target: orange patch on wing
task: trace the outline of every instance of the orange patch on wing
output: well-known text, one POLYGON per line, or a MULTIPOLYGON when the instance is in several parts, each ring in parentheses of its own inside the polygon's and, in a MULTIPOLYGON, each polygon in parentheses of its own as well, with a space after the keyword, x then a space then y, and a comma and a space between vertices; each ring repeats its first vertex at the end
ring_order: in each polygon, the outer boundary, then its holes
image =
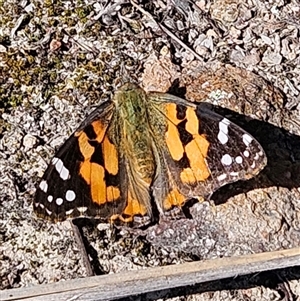
POLYGON ((206 163, 205 158, 206 158, 209 146, 209 143, 204 136, 199 135, 195 135, 194 139, 189 143, 185 147, 185 151, 187 155, 190 164, 190 168, 187 168, 182 171, 180 175, 181 180, 185 183, 194 184, 199 181, 204 181, 210 176, 210 172, 206 163))
POLYGON ((121 221, 121 222, 126 224, 127 223, 131 223, 133 220, 133 216, 130 216, 125 218, 122 216, 118 214, 115 214, 111 216, 109 220, 113 225, 116 221, 117 220, 121 221))
POLYGON ((106 191, 105 175, 105 171, 103 167, 100 165, 96 163, 90 163, 91 165, 91 181, 90 183, 91 195, 93 202, 99 204, 99 205, 104 204, 107 202, 106 191))
POLYGON ((106 192, 107 201, 110 202, 118 200, 120 197, 120 191, 118 187, 110 186, 108 186, 106 192))
POLYGON ((173 190, 169 192, 169 193, 165 199, 164 202, 164 209, 166 210, 170 209, 174 206, 181 206, 185 203, 186 199, 186 197, 179 192, 177 188, 173 190))
POLYGON ((105 137, 102 144, 102 148, 104 163, 105 168, 110 174, 115 175, 118 173, 119 164, 118 160, 118 156, 116 147, 111 143, 107 137, 105 137))
POLYGON ((199 125, 199 121, 195 111, 195 109, 188 107, 186 111, 186 117, 187 121, 185 127, 188 132, 193 135, 197 135, 198 133, 199 125))
POLYGON ((81 176, 85 181, 89 186, 91 182, 91 163, 89 161, 85 161, 80 164, 79 173, 81 176))
POLYGON ((91 124, 93 128, 95 133, 97 136, 95 140, 100 143, 103 139, 106 132, 107 126, 108 125, 104 124, 99 120, 95 121, 91 124))
POLYGON ((96 163, 92 163, 88 160, 81 163, 79 171, 80 174, 87 184, 90 185, 91 197, 94 203, 103 204, 106 202, 106 186, 104 178, 105 172, 104 173, 104 168, 100 165, 96 163))
POLYGON ((180 174, 180 178, 183 183, 191 184, 195 184, 196 183, 196 179, 194 174, 191 168, 185 168, 180 174))
POLYGON ((130 192, 128 192, 127 205, 124 211, 123 210, 123 214, 130 216, 140 215, 144 215, 148 212, 147 211, 146 207, 141 204, 137 199, 133 198, 130 192))
POLYGON ((177 105, 174 103, 170 103, 166 105, 166 115, 169 120, 173 123, 177 125, 178 124, 182 121, 177 118, 177 105))
POLYGON ((168 129, 165 135, 167 145, 171 155, 173 159, 178 161, 179 160, 183 157, 184 149, 182 143, 180 139, 179 133, 177 128, 172 122, 168 121, 168 129))
MULTIPOLYGON (((78 142, 80 151, 86 160, 90 158, 91 158, 92 155, 94 151, 94 147, 90 145, 89 141, 90 141, 89 137, 87 135, 84 131, 78 131, 80 132, 75 132, 75 137, 78 137, 78 142)), ((96 135, 97 136, 95 140, 100 143, 103 139, 105 135, 106 131, 108 125, 104 124, 100 121, 95 121, 91 124, 93 127, 94 131, 96 135)))
POLYGON ((81 153, 84 157, 86 159, 92 158, 91 157, 94 151, 94 147, 91 146, 88 141, 89 141, 89 139, 87 135, 82 131, 78 132, 75 132, 75 136, 79 137, 78 138, 78 140, 79 148, 81 153))

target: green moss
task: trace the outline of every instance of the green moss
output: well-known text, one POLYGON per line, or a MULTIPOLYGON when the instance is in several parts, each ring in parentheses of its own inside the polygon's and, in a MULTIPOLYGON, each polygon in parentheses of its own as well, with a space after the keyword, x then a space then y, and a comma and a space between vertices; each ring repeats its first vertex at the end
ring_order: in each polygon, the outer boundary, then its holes
MULTIPOLYGON (((83 25, 90 20, 88 16, 93 10, 93 6, 86 6, 85 1, 79 0, 70 3, 71 7, 66 9, 60 0, 48 0, 42 1, 32 0, 34 7, 34 20, 31 15, 26 24, 18 29, 18 36, 25 36, 35 49, 31 50, 8 47, 7 53, 0 54, 3 65, 2 73, 8 81, 1 83, 0 96, 0 107, 18 106, 24 98, 29 98, 33 95, 39 95, 46 100, 55 95, 74 102, 72 91, 65 88, 68 83, 92 102, 98 103, 99 99, 103 93, 101 87, 108 91, 121 67, 121 60, 127 65, 135 65, 134 60, 126 58, 126 62, 116 53, 122 44, 122 38, 109 36, 108 32, 101 31, 102 27, 100 22, 96 22, 78 33, 78 24, 83 25), (81 46, 75 42, 77 34, 89 40, 101 41, 104 50, 99 53, 93 51, 87 56, 88 47, 84 47, 84 41, 81 46), (66 31, 70 37, 69 41, 53 52, 50 51, 50 43, 53 38, 61 41, 66 31), (47 42, 43 41, 50 27, 55 27, 56 31, 47 42), (76 51, 67 51, 74 44, 76 51)), ((0 21, 6 28, 15 26, 15 15, 6 13, 7 8, 4 0, 0 0, 0 12, 4 17, 0 21)), ((0 36, 0 44, 9 45, 10 36, 0 36)), ((11 11, 18 10, 17 6, 11 11)))

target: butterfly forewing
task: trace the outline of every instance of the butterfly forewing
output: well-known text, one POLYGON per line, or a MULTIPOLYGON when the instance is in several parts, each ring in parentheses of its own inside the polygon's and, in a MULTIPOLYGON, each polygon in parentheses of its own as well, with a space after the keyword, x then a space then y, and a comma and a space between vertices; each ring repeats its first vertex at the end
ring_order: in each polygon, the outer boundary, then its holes
POLYGON ((201 106, 168 94, 153 93, 149 95, 150 103, 149 110, 157 113, 150 115, 150 125, 157 150, 159 165, 163 167, 163 171, 159 170, 156 180, 153 184, 153 193, 159 207, 165 210, 175 206, 184 204, 187 199, 200 196, 204 197, 209 195, 222 186, 231 182, 248 179, 257 174, 266 164, 266 156, 261 146, 253 137, 238 126, 232 123, 227 119, 201 106), (168 183, 162 186, 162 182, 168 183), (160 134, 162 130, 164 135, 160 134))
POLYGON ((60 221, 70 217, 87 216, 93 216, 106 219, 115 214, 119 214, 124 210, 125 204, 124 202, 126 189, 126 174, 119 161, 119 156, 117 148, 113 145, 108 136, 109 127, 115 111, 114 105, 110 102, 106 102, 99 106, 82 124, 62 146, 51 161, 38 187, 34 204, 34 208, 38 216, 54 221, 60 221))

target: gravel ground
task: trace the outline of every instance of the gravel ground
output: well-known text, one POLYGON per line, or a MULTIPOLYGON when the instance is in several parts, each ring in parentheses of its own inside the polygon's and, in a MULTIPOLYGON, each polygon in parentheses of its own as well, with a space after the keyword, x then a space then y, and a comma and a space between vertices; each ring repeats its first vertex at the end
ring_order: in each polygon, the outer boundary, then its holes
MULTIPOLYGON (((248 181, 231 184, 218 190, 212 197, 213 201, 204 201, 189 207, 189 219, 169 220, 148 229, 141 234, 124 228, 115 229, 105 224, 84 225, 82 231, 95 274, 110 273, 189 261, 263 252, 297 247, 300 243, 300 107, 299 102, 300 80, 300 1, 195 1, 180 0, 131 2, 118 0, 110 1, 16 1, 0 1, 0 172, 0 289, 16 288, 87 276, 87 272, 69 222, 53 224, 35 218, 31 206, 37 184, 54 152, 96 105, 110 97, 115 89, 127 81, 137 82, 147 90, 168 91, 180 95, 184 89, 185 97, 193 101, 210 103, 216 111, 229 118, 251 133, 262 145, 268 157, 268 165, 258 176, 248 181)), ((140 300, 166 299, 171 300, 300 300, 300 269, 296 268, 210 283, 197 288, 187 288, 163 294, 144 296, 140 300)))

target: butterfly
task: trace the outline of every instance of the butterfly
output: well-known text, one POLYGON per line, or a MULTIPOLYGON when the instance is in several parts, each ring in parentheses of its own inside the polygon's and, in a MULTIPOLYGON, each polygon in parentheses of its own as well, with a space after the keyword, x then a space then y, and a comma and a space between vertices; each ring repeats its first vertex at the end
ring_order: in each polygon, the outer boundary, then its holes
POLYGON ((38 216, 55 222, 77 217, 91 217, 109 221, 130 224, 147 224, 153 221, 155 212, 164 217, 175 208, 181 208, 189 199, 209 196, 221 186, 235 181, 248 179, 259 173, 266 165, 267 159, 263 148, 251 135, 229 120, 202 106, 170 94, 155 92, 146 93, 143 89, 133 83, 127 83, 120 88, 109 101, 101 103, 83 122, 61 147, 51 161, 38 186, 34 203, 34 210, 38 216))

